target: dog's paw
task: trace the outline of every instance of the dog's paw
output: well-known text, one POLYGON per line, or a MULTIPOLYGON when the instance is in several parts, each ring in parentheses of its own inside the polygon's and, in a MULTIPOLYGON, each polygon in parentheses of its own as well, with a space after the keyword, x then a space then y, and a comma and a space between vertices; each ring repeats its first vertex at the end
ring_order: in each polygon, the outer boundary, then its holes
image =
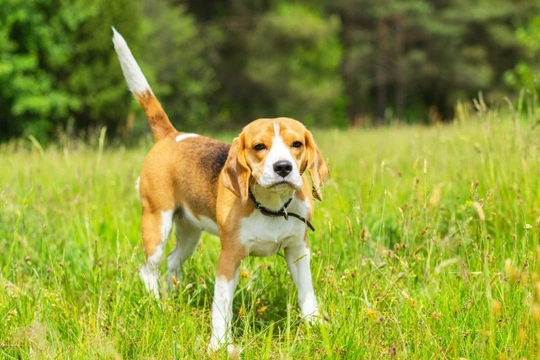
POLYGON ((227 342, 222 340, 221 338, 218 338, 214 336, 212 336, 210 342, 208 346, 208 353, 210 354, 219 350, 225 346, 226 344, 228 347, 232 345, 230 344, 227 345, 227 342))
POLYGON ((208 354, 210 355, 224 348, 226 348, 229 355, 231 359, 237 359, 242 351, 243 350, 239 347, 235 347, 232 343, 227 344, 219 341, 213 338, 210 342, 210 343, 207 350, 208 354))
POLYGON ((307 322, 307 323, 311 325, 315 325, 319 323, 324 322, 324 318, 322 317, 320 313, 316 312, 311 314, 310 314, 303 317, 303 320, 307 322))
POLYGON ((318 312, 317 312, 310 314, 303 317, 302 320, 304 320, 307 324, 311 326, 322 325, 327 325, 329 321, 328 317, 318 312))
POLYGON ((242 348, 238 347, 233 346, 235 345, 229 344, 227 347, 228 352, 231 359, 238 359, 242 350, 242 348))

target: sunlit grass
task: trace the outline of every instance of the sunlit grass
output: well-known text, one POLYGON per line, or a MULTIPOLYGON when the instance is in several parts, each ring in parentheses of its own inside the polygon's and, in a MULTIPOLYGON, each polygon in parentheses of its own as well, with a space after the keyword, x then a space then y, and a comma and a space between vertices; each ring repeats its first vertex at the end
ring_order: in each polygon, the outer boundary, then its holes
MULTIPOLYGON (((282 256, 245 260, 234 306, 235 344, 242 349, 241 359, 393 358, 531 359, 539 357, 540 315, 540 276, 538 232, 540 228, 540 130, 527 120, 516 121, 513 116, 483 111, 473 119, 446 126, 314 131, 317 141, 330 162, 331 176, 324 189, 324 201, 318 205, 314 219, 315 233, 311 233, 312 267, 317 295, 327 321, 311 328, 300 321, 295 291, 282 256)), ((219 240, 207 235, 185 268, 185 276, 178 284, 178 295, 155 302, 148 296, 136 274, 143 261, 139 231, 140 211, 134 185, 149 142, 133 149, 110 147, 98 138, 93 145, 71 144, 40 148, 34 140, 0 147, 0 286, 0 353, 2 358, 204 358, 210 334, 210 313, 219 240)), ((222 351, 209 358, 226 358, 222 351)))

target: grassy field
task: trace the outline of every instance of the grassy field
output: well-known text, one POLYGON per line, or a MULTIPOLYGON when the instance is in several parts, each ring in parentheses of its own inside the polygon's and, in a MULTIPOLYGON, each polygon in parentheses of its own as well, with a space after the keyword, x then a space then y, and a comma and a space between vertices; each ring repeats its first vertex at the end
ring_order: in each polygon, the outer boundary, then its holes
MULTIPOLYGON (((311 327, 300 321, 295 291, 282 256, 249 259, 242 264, 243 274, 235 298, 234 343, 242 348, 240 359, 387 359, 534 359, 540 357, 540 131, 531 120, 516 121, 512 116, 484 111, 470 119, 446 126, 420 127, 392 127, 373 130, 315 131, 317 141, 330 162, 331 178, 325 183, 323 203, 319 203, 313 223, 317 230, 310 235, 314 284, 326 322, 311 327)), ((157 303, 148 296, 137 275, 143 260, 139 230, 140 210, 134 184, 150 141, 134 149, 111 147, 97 138, 94 144, 68 143, 43 149, 31 140, 0 146, 0 359, 77 359, 170 359, 227 358, 225 351, 207 355, 206 350, 210 335, 210 314, 219 240, 207 234, 187 266, 177 296, 166 296, 157 303)))

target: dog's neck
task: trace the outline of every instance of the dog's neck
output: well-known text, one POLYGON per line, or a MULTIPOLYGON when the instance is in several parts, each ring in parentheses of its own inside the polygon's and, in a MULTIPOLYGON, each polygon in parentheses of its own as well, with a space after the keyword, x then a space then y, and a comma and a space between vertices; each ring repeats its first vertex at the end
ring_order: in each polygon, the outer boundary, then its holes
POLYGON ((296 190, 287 188, 282 190, 276 190, 276 191, 263 188, 259 186, 253 186, 250 190, 254 198, 260 204, 267 209, 273 211, 280 211, 293 197, 296 190))

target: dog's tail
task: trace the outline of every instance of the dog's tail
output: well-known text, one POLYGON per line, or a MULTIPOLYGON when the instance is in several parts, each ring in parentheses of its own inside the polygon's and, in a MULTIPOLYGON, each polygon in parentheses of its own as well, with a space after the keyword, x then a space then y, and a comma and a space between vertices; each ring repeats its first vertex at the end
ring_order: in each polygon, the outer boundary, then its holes
POLYGON ((113 43, 120 62, 121 67, 130 91, 133 93, 147 116, 153 135, 156 142, 160 140, 175 130, 167 115, 158 100, 153 93, 145 77, 136 61, 123 37, 113 28, 113 43))

